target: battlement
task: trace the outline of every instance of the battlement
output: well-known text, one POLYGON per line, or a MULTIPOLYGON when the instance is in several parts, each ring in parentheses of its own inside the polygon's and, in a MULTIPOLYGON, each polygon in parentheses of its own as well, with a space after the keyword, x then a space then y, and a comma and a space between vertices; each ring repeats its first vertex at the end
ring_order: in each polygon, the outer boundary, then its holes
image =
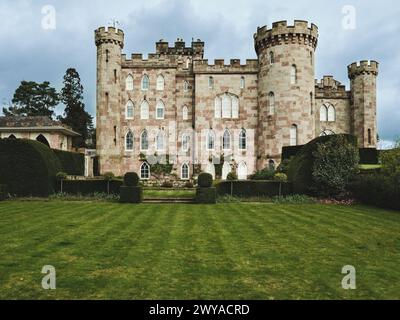
POLYGON ((355 62, 349 65, 348 68, 348 75, 350 79, 352 79, 357 76, 365 74, 371 74, 377 76, 378 74, 379 67, 379 63, 375 61, 370 61, 364 60, 360 62, 355 62))
POLYGON ((112 27, 101 27, 96 30, 95 31, 95 40, 96 46, 98 46, 105 43, 110 43, 118 45, 122 48, 124 47, 124 34, 122 30, 112 27))
POLYGON ((160 41, 156 42, 156 53, 162 55, 160 54, 171 55, 197 55, 203 57, 204 53, 204 42, 199 39, 196 41, 192 41, 191 47, 186 47, 186 44, 183 39, 178 38, 172 47, 169 46, 169 43, 161 39, 160 41))
POLYGON ((345 91, 345 85, 343 85, 338 81, 333 78, 333 76, 327 75, 326 74, 319 82, 316 78, 315 83, 316 88, 321 89, 334 90, 341 91, 345 91))
POLYGON ((318 37, 318 27, 313 23, 309 26, 308 21, 299 20, 295 20, 293 25, 291 26, 287 24, 287 21, 280 21, 272 23, 272 28, 268 29, 268 26, 258 27, 257 31, 254 35, 255 45, 257 54, 261 48, 279 45, 283 43, 298 43, 311 46, 315 49, 317 45, 318 37))
POLYGON ((258 59, 247 59, 245 64, 242 65, 240 59, 231 59, 230 64, 226 65, 224 59, 215 59, 213 64, 209 64, 207 59, 200 60, 194 61, 194 73, 219 73, 223 74, 230 73, 258 73, 258 59))

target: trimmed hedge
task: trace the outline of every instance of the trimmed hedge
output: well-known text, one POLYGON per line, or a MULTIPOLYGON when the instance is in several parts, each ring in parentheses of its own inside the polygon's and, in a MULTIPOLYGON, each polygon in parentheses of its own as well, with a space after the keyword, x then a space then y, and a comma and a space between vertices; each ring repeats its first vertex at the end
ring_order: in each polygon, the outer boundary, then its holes
POLYGON ((288 195, 292 194, 292 188, 291 183, 286 182, 270 181, 249 180, 247 181, 225 181, 221 182, 216 186, 218 195, 222 196, 227 195, 231 195, 239 197, 269 197, 278 196, 281 189, 281 195, 288 195))
POLYGON ((128 186, 134 187, 138 186, 139 182, 139 177, 137 173, 133 172, 129 172, 125 174, 124 179, 124 185, 130 187, 128 186))
POLYGON ((341 135, 330 135, 318 137, 302 147, 300 151, 296 156, 292 158, 289 165, 288 174, 289 181, 293 183, 293 194, 307 194, 311 193, 310 187, 311 187, 313 182, 312 173, 313 169, 314 159, 313 153, 317 150, 317 145, 320 143, 324 143, 330 140, 339 136, 343 136, 348 142, 356 146, 357 144, 357 138, 352 135, 343 134, 341 135))
MULTIPOLYGON (((85 195, 89 195, 95 193, 107 193, 107 187, 108 181, 104 180, 63 180, 63 191, 64 193, 76 195, 77 194, 85 195)), ((110 188, 110 194, 119 194, 120 188, 123 184, 121 180, 109 180, 110 188)), ((57 184, 57 190, 60 191, 60 183, 57 184)))
POLYGON ((83 176, 84 174, 84 165, 85 167, 84 160, 84 154, 80 153, 70 152, 59 150, 53 149, 53 151, 60 161, 63 170, 61 170, 69 175, 76 176, 83 176))
POLYGON ((30 196, 47 197, 55 191, 56 183, 56 173, 62 171, 62 166, 59 160, 53 151, 42 143, 33 140, 15 139, 0 139, 0 184, 6 184, 11 195, 20 196, 30 196))
POLYGON ((9 194, 7 185, 5 185, 1 184, 0 187, 0 201, 2 201, 8 198, 8 194, 9 194))
POLYGON ((377 174, 373 175, 358 175, 350 186, 350 188, 355 198, 364 203, 367 204, 389 209, 400 210, 400 181, 396 181, 392 178, 387 177, 381 174, 377 174))
POLYGON ((215 204, 216 202, 216 193, 217 195, 216 188, 214 187, 198 187, 196 190, 196 203, 201 204, 215 204))
POLYGON ((141 203, 143 200, 143 189, 142 187, 134 186, 121 186, 120 189, 120 202, 123 203, 141 203))
POLYGON ((200 187, 207 188, 212 186, 213 180, 213 176, 211 174, 207 173, 201 173, 198 177, 198 186, 200 187))
POLYGON ((287 160, 288 160, 292 157, 296 156, 300 151, 302 149, 303 145, 299 145, 297 146, 286 146, 282 147, 282 161, 287 160))
POLYGON ((377 149, 375 148, 360 148, 359 150, 360 160, 360 164, 378 164, 379 162, 379 153, 377 149))

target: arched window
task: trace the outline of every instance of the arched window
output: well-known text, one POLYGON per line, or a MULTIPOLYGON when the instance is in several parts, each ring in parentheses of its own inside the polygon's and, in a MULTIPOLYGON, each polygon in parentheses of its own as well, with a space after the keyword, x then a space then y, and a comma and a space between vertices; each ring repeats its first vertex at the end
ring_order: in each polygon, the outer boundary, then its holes
POLYGON ((298 142, 298 130, 297 125, 292 125, 290 129, 290 146, 297 146, 298 142))
POLYGON ((187 152, 189 151, 190 137, 188 134, 183 134, 182 137, 182 150, 183 152, 187 152))
POLYGON ((181 179, 186 180, 190 179, 189 178, 189 165, 187 163, 183 163, 185 164, 182 164, 181 171, 181 179))
POLYGON ((186 66, 185 64, 186 69, 189 69, 191 60, 190 60, 189 56, 187 59, 186 57, 186 66))
POLYGON ((227 128, 224 132, 223 137, 223 150, 230 150, 231 148, 231 135, 228 129, 227 128))
POLYGON ((325 130, 319 135, 321 136, 325 136, 332 135, 336 134, 331 130, 325 130))
POLYGON ((147 151, 149 147, 148 138, 148 134, 147 130, 144 130, 141 135, 140 143, 141 147, 142 152, 143 151, 147 151))
POLYGON ((274 64, 275 62, 274 53, 271 51, 269 54, 269 60, 270 64, 274 64))
POLYGON ((133 151, 134 145, 134 137, 132 131, 129 130, 126 135, 125 140, 125 150, 128 151, 133 151))
POLYGON ((157 80, 157 85, 156 87, 157 91, 162 91, 164 90, 165 82, 164 77, 162 75, 158 75, 157 80))
POLYGON ((141 179, 146 180, 148 180, 150 177, 150 166, 145 162, 143 163, 142 164, 140 170, 140 175, 141 179))
POLYGON ((134 117, 134 106, 132 101, 130 100, 129 100, 126 105, 126 119, 133 119, 134 117))
POLYGON ((240 89, 244 89, 245 87, 245 77, 242 76, 240 80, 240 89))
POLYGON ((213 89, 214 87, 214 78, 211 76, 210 76, 208 81, 208 85, 210 89, 213 89))
POLYGON ((368 144, 371 145, 372 143, 372 130, 370 129, 368 129, 368 144))
POLYGON ((222 103, 221 98, 217 97, 215 99, 215 118, 217 119, 221 118, 222 108, 222 103))
POLYGON ((240 162, 238 166, 238 179, 241 180, 247 180, 248 173, 247 166, 245 162, 240 162))
POLYGON ((211 174, 214 180, 215 178, 215 167, 213 163, 212 162, 208 162, 206 169, 206 171, 204 172, 211 174))
POLYGON ((41 134, 35 139, 39 142, 40 142, 45 145, 49 147, 50 149, 50 145, 47 139, 41 134))
POLYGON ((207 150, 209 150, 210 151, 215 149, 215 135, 213 131, 211 130, 210 129, 207 135, 207 150))
POLYGON ((189 116, 188 115, 188 110, 187 106, 183 106, 182 111, 182 116, 183 120, 186 120, 184 121, 188 120, 189 116))
POLYGON ((310 51, 310 64, 313 65, 313 53, 314 52, 310 51))
POLYGON ((268 165, 269 170, 274 171, 275 169, 275 164, 274 160, 270 159, 272 160, 269 160, 268 165))
POLYGON ((313 98, 313 94, 314 93, 310 92, 310 113, 312 114, 314 113, 314 109, 313 105, 314 103, 313 98))
POLYGON ((322 122, 326 122, 328 119, 328 108, 324 105, 323 104, 320 108, 320 121, 322 122))
POLYGON ((232 118, 234 119, 238 119, 239 117, 239 101, 237 97, 236 96, 232 96, 232 118))
POLYGON ((146 120, 149 119, 149 105, 147 101, 146 100, 142 102, 141 107, 141 118, 142 120, 146 120))
POLYGON ((184 83, 183 87, 184 85, 184 92, 188 92, 189 90, 189 85, 188 81, 185 80, 184 83))
POLYGON ((133 91, 134 89, 134 80, 133 76, 129 74, 126 79, 126 84, 125 82, 126 87, 126 91, 133 91))
POLYGON ((157 103, 156 112, 156 119, 164 119, 165 115, 165 108, 164 104, 160 99, 157 103))
POLYGON ((226 180, 228 175, 232 170, 231 166, 228 162, 224 162, 222 169, 222 179, 225 180, 226 180))
POLYGON ((275 113, 275 96, 273 92, 270 92, 268 96, 268 102, 269 106, 268 113, 270 115, 274 115, 275 113))
POLYGON ((231 101, 230 97, 226 94, 222 96, 222 118, 230 118, 232 117, 231 108, 231 101))
POLYGON ((13 134, 12 134, 7 138, 10 139, 17 139, 15 135, 13 134))
POLYGON ((247 148, 247 137, 246 130, 244 129, 242 129, 239 135, 239 150, 246 150, 247 148))
POLYGON ((291 84, 296 84, 297 80, 297 69, 296 65, 292 65, 291 68, 291 74, 290 78, 291 84))
POLYGON ((150 83, 149 78, 147 74, 145 74, 144 76, 143 74, 141 85, 141 89, 145 91, 150 89, 149 88, 150 83))
POLYGON ((328 108, 328 122, 333 122, 337 119, 334 118, 336 118, 336 114, 335 109, 333 105, 329 105, 328 108))
POLYGON ((161 131, 159 131, 156 137, 156 150, 159 151, 164 151, 165 149, 165 140, 164 133, 161 131))

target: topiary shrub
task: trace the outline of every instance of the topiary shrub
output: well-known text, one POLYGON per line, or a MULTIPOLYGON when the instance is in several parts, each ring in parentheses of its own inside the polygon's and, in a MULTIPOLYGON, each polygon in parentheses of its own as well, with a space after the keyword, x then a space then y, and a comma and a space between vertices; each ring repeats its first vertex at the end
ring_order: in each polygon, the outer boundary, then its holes
POLYGON ((133 172, 129 172, 125 174, 124 179, 124 185, 127 186, 135 187, 139 185, 139 177, 137 173, 133 172))
POLYGON ((65 172, 69 175, 76 176, 83 176, 84 174, 85 169, 84 158, 84 154, 80 153, 70 152, 59 150, 53 149, 53 151, 61 163, 62 169, 65 172))
POLYGON ((346 192, 346 189, 352 177, 358 171, 359 152, 357 148, 357 139, 351 135, 331 135, 317 138, 304 146, 297 155, 290 162, 288 173, 288 178, 293 184, 293 192, 296 194, 307 194, 319 196, 339 196, 346 192))
POLYGON ((382 174, 375 174, 371 175, 357 175, 350 185, 350 189, 354 197, 363 203, 389 209, 400 210, 400 182, 392 177, 386 176, 382 174))
POLYGON ((211 174, 207 173, 201 173, 198 177, 198 186, 203 188, 207 188, 211 187, 213 182, 213 178, 211 174))
POLYGON ((143 188, 138 186, 121 186, 120 189, 120 202, 123 203, 141 203, 143 200, 143 188))
POLYGON ((0 139, 0 184, 6 184, 11 195, 22 196, 30 196, 47 197, 55 192, 56 186, 56 173, 62 171, 62 166, 52 149, 39 142, 31 140, 15 139, 0 139))
POLYGON ((195 199, 197 204, 215 204, 216 202, 216 188, 214 187, 198 187, 196 190, 196 197, 195 199))
POLYGON ((8 198, 9 194, 7 185, 5 185, 1 184, 0 187, 0 201, 6 200, 8 198))

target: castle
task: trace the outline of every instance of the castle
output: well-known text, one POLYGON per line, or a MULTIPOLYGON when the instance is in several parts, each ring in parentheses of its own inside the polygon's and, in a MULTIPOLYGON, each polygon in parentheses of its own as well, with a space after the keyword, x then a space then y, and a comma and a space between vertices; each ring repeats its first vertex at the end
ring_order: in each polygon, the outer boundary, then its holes
POLYGON ((97 48, 97 151, 101 173, 110 171, 119 176, 129 171, 135 171, 144 179, 150 179, 152 164, 168 159, 173 165, 173 172, 178 179, 187 180, 201 170, 226 179, 229 172, 235 171, 240 179, 245 179, 256 170, 279 165, 283 146, 302 145, 321 135, 348 133, 356 135, 360 147, 371 148, 376 147, 377 140, 376 101, 376 82, 378 71, 378 63, 374 61, 363 61, 347 66, 351 86, 349 91, 331 76, 324 76, 320 82, 315 80, 315 52, 318 40, 318 29, 316 25, 297 20, 290 27, 286 21, 275 22, 270 29, 265 26, 258 29, 254 36, 255 48, 258 58, 241 63, 239 59, 232 59, 229 65, 225 65, 223 60, 215 60, 213 65, 204 59, 204 44, 201 40, 193 41, 188 48, 182 39, 178 39, 172 48, 163 39, 156 43, 156 52, 143 59, 142 54, 133 54, 129 59, 122 52, 124 45, 124 32, 115 28, 100 28, 95 31, 95 41, 97 48))

